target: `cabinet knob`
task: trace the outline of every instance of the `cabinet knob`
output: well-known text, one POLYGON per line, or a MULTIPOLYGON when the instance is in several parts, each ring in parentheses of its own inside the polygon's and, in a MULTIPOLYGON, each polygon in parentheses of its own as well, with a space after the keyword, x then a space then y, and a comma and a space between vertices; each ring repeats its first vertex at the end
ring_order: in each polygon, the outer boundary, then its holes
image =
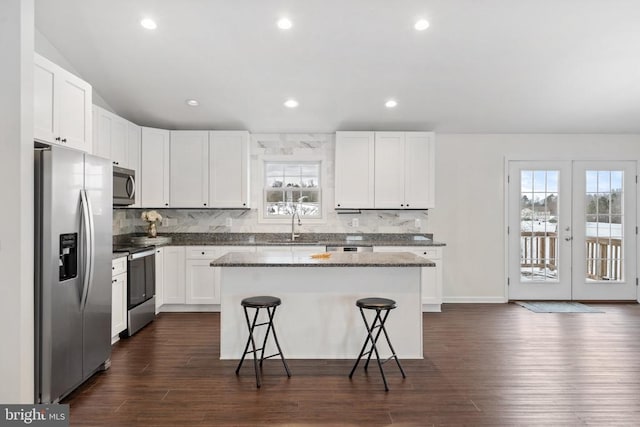
POLYGON ((65 143, 67 142, 67 139, 65 138, 61 140, 64 144, 65 143))
POLYGON ((165 206, 168 206, 168 203, 165 203, 165 206))
POLYGON ((204 203, 204 206, 207 206, 207 203, 204 203))
POLYGON ((337 206, 340 207, 342 205, 338 203, 337 206))
POLYGON ((406 207, 409 207, 411 205, 407 204, 406 207))
POLYGON ((246 203, 241 204, 244 206, 246 206, 246 203))
POLYGON ((404 207, 404 204, 399 205, 402 207, 404 207))
POLYGON ((56 137, 55 139, 56 141, 60 141, 62 139, 60 137, 56 137))
POLYGON ((204 251, 200 253, 203 255, 206 253, 204 251))

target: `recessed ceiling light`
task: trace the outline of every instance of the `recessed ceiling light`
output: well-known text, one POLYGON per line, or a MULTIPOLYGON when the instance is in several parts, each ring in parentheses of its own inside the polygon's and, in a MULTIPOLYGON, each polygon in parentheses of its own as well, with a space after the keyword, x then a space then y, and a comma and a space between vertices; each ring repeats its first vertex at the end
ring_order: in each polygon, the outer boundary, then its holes
POLYGON ((295 108, 300 104, 294 99, 288 99, 288 100, 284 102, 284 106, 285 106, 288 108, 295 108))
POLYGON ((186 104, 192 107, 196 107, 199 106, 199 102, 197 100, 193 99, 188 99, 187 101, 186 99, 186 104))
POLYGON ((424 19, 420 19, 415 23, 414 28, 419 31, 421 31, 425 30, 429 27, 429 23, 428 21, 424 19))
POLYGON ((292 23, 289 19, 285 18, 281 18, 277 23, 278 28, 282 29, 283 30, 287 30, 291 28, 292 27, 292 23))
POLYGON ((157 26, 156 22, 149 18, 144 18, 146 19, 141 20, 140 25, 146 29, 152 30, 157 28, 157 26))
POLYGON ((385 104, 386 107, 389 108, 395 108, 397 105, 397 101, 393 100, 388 100, 385 104))

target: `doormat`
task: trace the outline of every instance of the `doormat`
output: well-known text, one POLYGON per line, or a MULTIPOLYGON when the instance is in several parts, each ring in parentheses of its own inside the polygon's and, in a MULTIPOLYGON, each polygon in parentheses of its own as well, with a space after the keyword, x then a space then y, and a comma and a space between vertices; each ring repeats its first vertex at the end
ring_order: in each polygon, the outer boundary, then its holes
POLYGON ((604 313, 604 311, 576 302, 556 302, 558 301, 550 302, 538 301, 530 302, 516 301, 517 304, 533 312, 540 313, 604 313))

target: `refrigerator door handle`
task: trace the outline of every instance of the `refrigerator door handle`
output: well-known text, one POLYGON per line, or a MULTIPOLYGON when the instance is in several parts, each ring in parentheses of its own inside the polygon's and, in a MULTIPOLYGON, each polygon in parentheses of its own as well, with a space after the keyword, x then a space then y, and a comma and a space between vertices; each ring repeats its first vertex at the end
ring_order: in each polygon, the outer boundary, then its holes
POLYGON ((83 283, 83 288, 81 304, 81 310, 84 311, 87 301, 89 292, 93 281, 94 259, 94 233, 93 218, 91 206, 85 190, 81 190, 81 197, 82 213, 84 225, 85 253, 85 265, 83 283))
POLYGON ((132 176, 128 176, 127 181, 127 187, 126 189, 130 199, 133 199, 135 195, 135 182, 133 177, 132 176), (131 187, 131 191, 129 191, 129 184, 131 187))

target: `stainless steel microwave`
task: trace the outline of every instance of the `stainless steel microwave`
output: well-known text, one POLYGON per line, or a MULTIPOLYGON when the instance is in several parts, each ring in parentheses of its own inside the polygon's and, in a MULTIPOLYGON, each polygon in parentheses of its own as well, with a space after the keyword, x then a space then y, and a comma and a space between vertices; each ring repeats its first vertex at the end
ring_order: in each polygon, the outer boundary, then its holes
POLYGON ((134 170, 113 166, 113 206, 128 206, 135 203, 135 172, 134 170))

